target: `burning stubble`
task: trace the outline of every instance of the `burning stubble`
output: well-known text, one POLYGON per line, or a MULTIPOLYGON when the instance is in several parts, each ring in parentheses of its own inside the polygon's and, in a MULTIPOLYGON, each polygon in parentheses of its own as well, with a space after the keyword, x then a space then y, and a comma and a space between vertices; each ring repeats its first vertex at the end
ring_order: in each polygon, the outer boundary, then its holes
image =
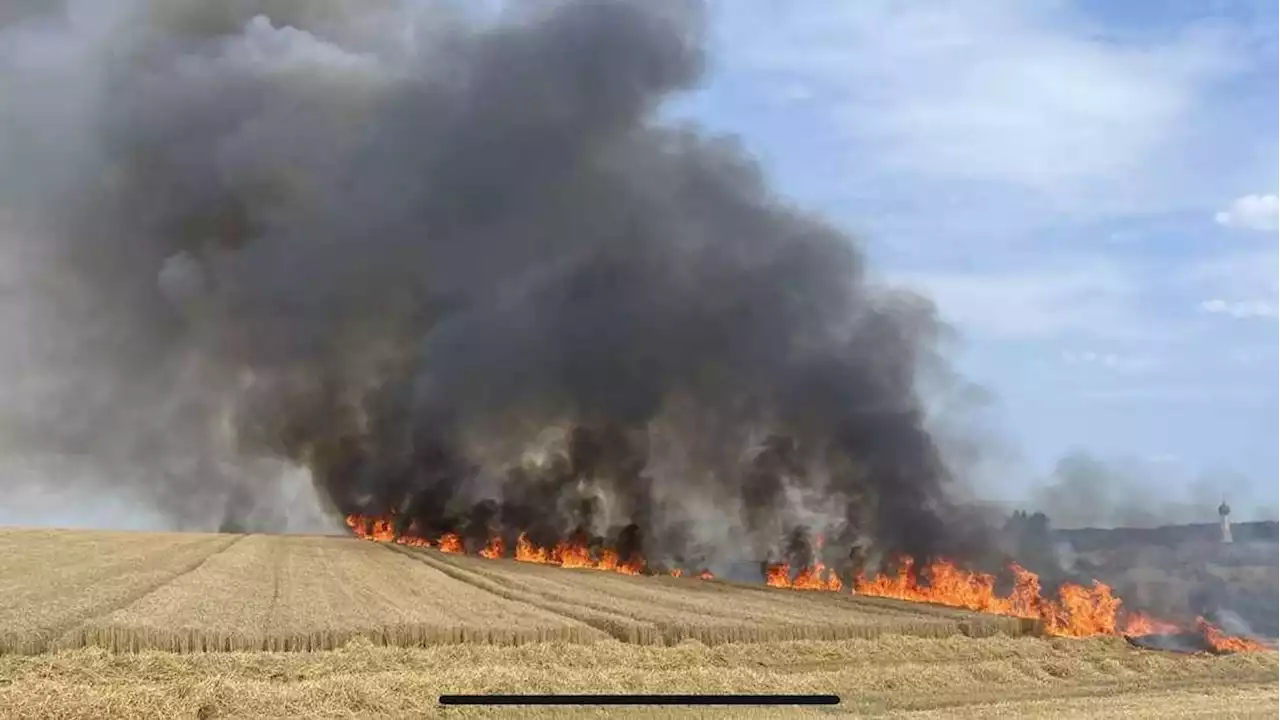
POLYGON ((949 529, 948 472, 925 425, 916 380, 940 333, 931 303, 911 294, 869 287, 857 243, 824 221, 791 207, 770 190, 753 160, 732 141, 657 120, 663 100, 696 86, 703 69, 701 8, 692 2, 536 2, 494 17, 463 3, 260 2, 68 4, 64 14, 27 17, 0 30, 7 111, 1 148, 6 253, 16 268, 9 337, 30 339, 10 360, 17 382, 1 419, 18 448, 87 456, 104 468, 100 489, 138 494, 187 527, 282 528, 294 507, 279 491, 281 463, 307 469, 329 513, 395 517, 399 531, 515 548, 521 537, 544 548, 578 532, 605 539, 619 554, 677 558, 694 569, 801 553, 790 539, 825 533, 828 548, 860 557, 956 555, 965 546, 949 529))

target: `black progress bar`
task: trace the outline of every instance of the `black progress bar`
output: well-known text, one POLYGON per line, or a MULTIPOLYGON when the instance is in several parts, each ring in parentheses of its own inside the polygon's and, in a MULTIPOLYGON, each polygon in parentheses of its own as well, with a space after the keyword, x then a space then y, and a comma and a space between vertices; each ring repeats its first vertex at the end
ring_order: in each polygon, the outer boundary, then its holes
POLYGON ((439 696, 439 705, 574 705, 578 706, 601 705, 693 705, 700 706, 723 705, 743 706, 836 705, 841 702, 837 695, 739 694, 714 695, 709 694, 453 694, 439 696))

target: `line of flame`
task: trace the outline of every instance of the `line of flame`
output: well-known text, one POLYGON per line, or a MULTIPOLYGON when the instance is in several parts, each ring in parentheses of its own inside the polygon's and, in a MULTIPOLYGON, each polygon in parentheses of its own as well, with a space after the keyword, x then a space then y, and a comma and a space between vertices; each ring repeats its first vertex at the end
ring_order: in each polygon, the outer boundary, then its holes
MULTIPOLYGON (((1040 619, 1047 635, 1070 637, 1088 637, 1114 635, 1136 636, 1194 631, 1203 637, 1208 645, 1221 653, 1261 650, 1264 646, 1250 639, 1229 635, 1201 617, 1192 629, 1138 612, 1122 612, 1123 603, 1108 585, 1095 580, 1090 588, 1070 582, 1061 585, 1056 599, 1042 596, 1039 575, 1016 564, 1010 564, 1015 586, 1007 596, 997 594, 993 575, 964 570, 948 560, 935 561, 922 571, 928 584, 918 582, 911 559, 901 559, 896 575, 855 576, 851 592, 855 594, 945 605, 986 613, 1040 619)), ((602 548, 593 554, 588 546, 563 540, 551 548, 537 546, 522 533, 517 539, 512 559, 522 562, 641 575, 648 569, 639 555, 623 561, 615 550, 602 548)), ((443 552, 462 553, 465 548, 459 535, 445 532, 434 543, 416 534, 413 529, 397 534, 394 517, 370 518, 352 514, 345 520, 357 535, 365 539, 417 547, 434 547, 443 552)), ((770 587, 835 592, 844 591, 845 584, 838 574, 818 560, 794 573, 788 563, 766 565, 765 581, 770 587)), ((501 538, 493 535, 478 555, 493 560, 504 556, 506 549, 501 538)), ((715 578, 707 569, 697 574, 703 581, 715 578)), ((685 576, 681 568, 668 571, 673 578, 685 576)))
MULTIPOLYGON (((642 575, 647 569, 644 558, 636 554, 624 561, 614 549, 602 548, 593 553, 586 545, 562 541, 549 548, 538 547, 522 533, 517 539, 513 555, 517 561, 573 568, 585 568, 631 575, 642 575)), ((434 547, 442 552, 461 553, 465 550, 461 537, 457 533, 445 532, 433 542, 419 535, 412 527, 403 533, 397 533, 395 516, 373 517, 352 514, 346 517, 346 524, 360 537, 368 540, 398 544, 415 547, 434 547)), ((488 559, 497 559, 506 556, 505 545, 501 537, 494 535, 477 554, 488 559)), ((702 579, 710 579, 714 577, 708 570, 703 570, 698 576, 702 579)), ((672 575, 681 576, 673 571, 672 575)))

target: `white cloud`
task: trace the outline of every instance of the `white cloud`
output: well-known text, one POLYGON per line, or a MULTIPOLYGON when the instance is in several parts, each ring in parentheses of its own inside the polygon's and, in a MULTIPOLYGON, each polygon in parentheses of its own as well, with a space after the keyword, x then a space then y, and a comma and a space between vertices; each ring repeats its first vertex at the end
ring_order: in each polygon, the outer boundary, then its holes
POLYGON ((1092 350, 1066 350, 1061 353, 1062 360, 1065 364, 1073 366, 1092 366, 1116 372, 1129 373, 1146 371, 1156 367, 1157 363, 1153 359, 1137 357, 1110 352, 1100 352, 1092 350))
POLYGON ((1277 311, 1274 303, 1261 300, 1236 301, 1232 302, 1220 299, 1211 299, 1200 303, 1199 308, 1204 312, 1215 314, 1223 314, 1239 319, 1276 317, 1277 311))
POLYGON ((854 3, 831 3, 818 12, 812 5, 777 3, 763 13, 759 4, 722 3, 728 62, 753 70, 805 81, 833 99, 828 113, 834 127, 855 144, 856 161, 939 181, 988 181, 1011 185, 1062 201, 1075 194, 1101 200, 1135 187, 1138 176, 1161 182, 1163 173, 1151 170, 1160 156, 1178 157, 1209 83, 1233 66, 1234 52, 1221 34, 1191 29, 1177 37, 1150 42, 1104 37, 1067 3, 1050 0, 993 0, 958 4, 934 0, 906 3, 889 0, 864 0, 854 3))
MULTIPOLYGON (((1201 314, 1244 320, 1275 319, 1279 313, 1277 300, 1280 296, 1280 281, 1277 270, 1278 257, 1276 244, 1269 243, 1264 246, 1241 252, 1216 253, 1212 256, 1189 264, 1179 276, 1174 278, 1175 286, 1190 295, 1186 304, 1191 305, 1195 298, 1205 298, 1194 305, 1201 314)), ((1246 325, 1234 325, 1241 331, 1246 331, 1246 325)), ((1260 328, 1264 326, 1251 324, 1247 327, 1260 328)))
POLYGON ((1215 220, 1218 224, 1234 229, 1273 231, 1280 227, 1280 198, 1273 194, 1271 195, 1248 195, 1235 199, 1226 210, 1216 213, 1215 220))
POLYGON ((1068 364, 1102 364, 1108 366, 1113 366, 1117 364, 1119 357, 1114 354, 1099 354, 1093 351, 1063 351, 1062 356, 1063 360, 1068 364))
POLYGON ((1081 352, 1071 351, 1064 351, 1062 354, 1063 360, 1068 364, 1089 364, 1098 363, 1110 366, 1115 365, 1119 358, 1114 354, 1110 354, 1100 355, 1092 351, 1085 351, 1081 352))

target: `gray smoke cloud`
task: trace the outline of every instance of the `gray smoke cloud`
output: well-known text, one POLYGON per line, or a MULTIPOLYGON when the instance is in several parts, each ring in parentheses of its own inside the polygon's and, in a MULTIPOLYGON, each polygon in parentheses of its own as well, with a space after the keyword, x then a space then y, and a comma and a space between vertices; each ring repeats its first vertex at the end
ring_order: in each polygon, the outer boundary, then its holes
POLYGON ((497 11, 470 2, 158 1, 72 2, 0 18, 0 206, 7 379, 0 420, 11 450, 80 458, 96 469, 96 487, 137 498, 183 527, 323 528, 341 513, 394 513, 421 532, 527 533, 541 540, 583 532, 654 557, 722 564, 784 552, 796 530, 827 533, 827 547, 874 546, 877 553, 960 554, 978 537, 953 516, 947 493, 951 477, 927 428, 917 385, 923 367, 945 368, 935 349, 941 329, 928 300, 870 282, 853 239, 772 193, 752 158, 732 140, 655 118, 663 99, 695 87, 703 70, 701 6, 691 2, 531 2, 497 11), (317 489, 305 502, 290 490, 301 472, 317 489))
POLYGON ((1204 471, 1191 476, 1170 463, 1118 458, 1100 458, 1080 450, 1061 457, 1047 481, 1032 491, 1027 507, 1048 513, 1057 528, 1112 527, 1151 528, 1166 525, 1218 522, 1218 506, 1225 500, 1231 508, 1231 521, 1253 521, 1274 519, 1274 508, 1246 501, 1259 495, 1246 476, 1228 471, 1204 471))

